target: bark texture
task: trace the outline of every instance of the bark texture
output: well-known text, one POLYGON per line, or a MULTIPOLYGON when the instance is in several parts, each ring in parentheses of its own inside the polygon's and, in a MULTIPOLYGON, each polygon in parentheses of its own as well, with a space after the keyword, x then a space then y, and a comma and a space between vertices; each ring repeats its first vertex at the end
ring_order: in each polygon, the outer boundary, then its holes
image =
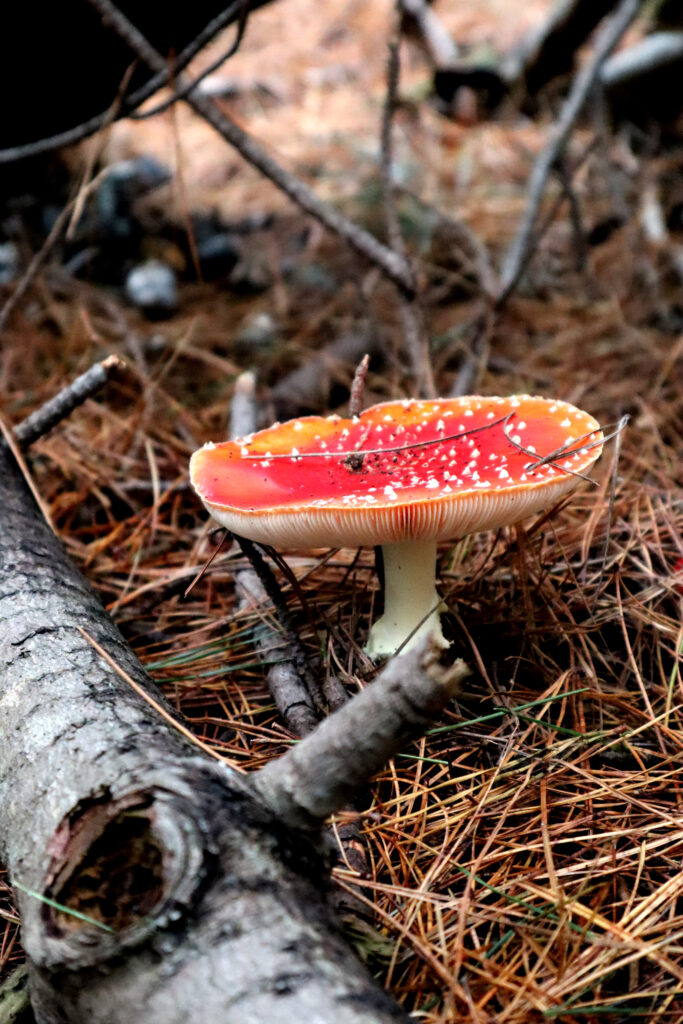
POLYGON ((174 1024, 200 1019, 207 1024, 279 1022, 283 1024, 380 1024, 407 1019, 372 981, 338 933, 325 904, 326 869, 313 842, 280 821, 242 775, 206 758, 176 733, 100 657, 77 629, 82 626, 141 686, 151 688, 151 681, 43 520, 7 448, 0 449, 0 854, 18 884, 101 923, 101 928, 20 891, 24 943, 30 959, 32 1000, 39 1023, 174 1024))
POLYGON ((285 820, 300 828, 309 828, 346 802, 354 791, 383 766, 412 735, 423 733, 445 702, 459 691, 460 683, 472 673, 461 659, 446 667, 440 665, 438 648, 422 645, 406 654, 390 660, 376 683, 369 686, 319 725, 304 744, 297 745, 276 761, 269 764, 254 777, 255 785, 271 806, 276 807, 285 820))

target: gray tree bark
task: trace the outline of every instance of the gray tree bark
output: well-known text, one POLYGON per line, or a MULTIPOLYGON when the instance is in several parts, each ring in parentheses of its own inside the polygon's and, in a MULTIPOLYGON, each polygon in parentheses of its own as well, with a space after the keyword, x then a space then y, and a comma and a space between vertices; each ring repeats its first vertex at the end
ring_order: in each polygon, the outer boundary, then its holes
POLYGON ((372 981, 338 932, 325 903, 326 868, 314 838, 283 823, 242 775, 203 755, 167 725, 98 654, 78 630, 82 626, 141 687, 151 691, 154 686, 42 518, 8 450, 0 446, 0 853, 19 886, 23 941, 30 960, 32 1004, 39 1023, 174 1024, 202 1019, 203 1024, 282 1022, 288 1024, 385 1024, 406 1019, 404 1013, 372 981), (45 902, 46 898, 100 923, 100 927, 45 902))

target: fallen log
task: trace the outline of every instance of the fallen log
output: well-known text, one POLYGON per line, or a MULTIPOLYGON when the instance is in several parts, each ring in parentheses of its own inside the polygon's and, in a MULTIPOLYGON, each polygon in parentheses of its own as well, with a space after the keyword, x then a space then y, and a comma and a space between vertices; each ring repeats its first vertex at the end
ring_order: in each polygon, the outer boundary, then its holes
MULTIPOLYGON (((264 788, 219 759, 212 760, 168 724, 142 696, 161 702, 150 679, 45 522, 8 448, 0 445, 0 852, 15 885, 22 918, 22 939, 29 958, 31 1000, 38 1024, 65 1024, 70 1021, 175 1024, 196 1019, 224 1024, 271 1021, 283 1024, 383 1024, 407 1019, 401 1009, 377 987, 345 942, 326 904, 327 874, 315 808, 326 814, 349 795, 343 778, 325 803, 319 801, 320 773, 309 767, 316 786, 314 805, 304 792, 291 791, 291 779, 302 778, 305 739, 296 749, 296 763, 288 770, 288 754, 281 759, 286 790, 281 807, 272 771, 264 788), (296 828, 304 807, 307 829, 296 828)), ((365 744, 370 753, 363 772, 354 764, 353 778, 368 777, 405 739, 406 730, 419 728, 445 703, 465 671, 461 664, 443 669, 431 653, 418 652, 403 659, 405 680, 397 662, 347 708, 368 695, 376 711, 365 717, 379 742, 365 744)), ((336 753, 348 727, 342 707, 329 742, 336 753)), ((316 739, 312 755, 325 757, 325 744, 316 739)))

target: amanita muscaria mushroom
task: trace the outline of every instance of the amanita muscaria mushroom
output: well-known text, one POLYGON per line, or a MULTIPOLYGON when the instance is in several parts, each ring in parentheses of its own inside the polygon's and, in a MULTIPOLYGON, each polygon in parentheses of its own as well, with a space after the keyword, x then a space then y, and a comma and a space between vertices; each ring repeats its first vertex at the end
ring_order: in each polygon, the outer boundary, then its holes
POLYGON ((503 397, 471 396, 451 399, 394 401, 375 405, 353 419, 311 416, 278 424, 236 441, 206 445, 191 457, 191 481, 210 514, 230 531, 258 542, 294 548, 382 545, 385 580, 385 613, 372 625, 366 651, 373 657, 390 655, 430 633, 444 646, 435 581, 437 542, 513 523, 552 504, 573 488, 600 454, 604 438, 595 419, 566 402, 522 395, 503 397))

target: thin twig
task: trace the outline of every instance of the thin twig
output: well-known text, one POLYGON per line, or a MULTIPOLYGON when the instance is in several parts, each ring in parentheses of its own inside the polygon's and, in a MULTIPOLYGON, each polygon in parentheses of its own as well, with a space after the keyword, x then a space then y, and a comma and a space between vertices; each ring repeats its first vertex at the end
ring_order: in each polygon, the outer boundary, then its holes
MULTIPOLYGON (((480 426, 433 438, 388 447, 366 449, 362 448, 362 442, 355 446, 354 453, 365 455, 401 453, 414 449, 438 445, 484 431, 508 421, 515 413, 509 413, 505 415, 480 426)), ((293 461, 310 458, 336 458, 344 460, 348 458, 348 450, 337 451, 326 450, 317 452, 300 452, 294 457, 291 453, 279 454, 266 453, 244 455, 240 458, 247 460, 263 460, 286 459, 293 461)))
POLYGON ((579 272, 585 269, 588 256, 588 249, 580 203, 571 179, 571 174, 565 159, 560 159, 557 164, 557 172, 563 194, 567 200, 568 205, 574 251, 574 269, 579 272))
POLYGON ((610 482, 610 489, 607 519, 605 529, 605 538, 602 553, 600 559, 600 570, 594 588, 594 595, 590 615, 594 614, 600 595, 611 537, 611 531, 615 507, 619 460, 621 451, 622 432, 628 424, 629 416, 624 414, 620 420, 617 428, 613 436, 615 440, 613 465, 610 482))
POLYGON ((452 65, 458 60, 461 54, 455 41, 426 0, 402 0, 400 5, 404 16, 409 18, 413 23, 419 35, 433 66, 438 69, 452 65))
POLYGON ((237 53, 243 40, 247 25, 250 8, 249 0, 239 0, 239 10, 237 22, 237 31, 235 39, 226 52, 222 53, 193 79, 185 83, 182 89, 176 89, 170 97, 151 108, 142 112, 137 112, 131 115, 131 120, 146 120, 164 113, 180 100, 184 99, 200 85, 202 81, 219 68, 224 63, 237 53))
POLYGON ((110 355, 76 378, 58 393, 14 428, 14 435, 20 447, 26 449, 74 411, 79 406, 96 393, 115 373, 120 372, 126 365, 118 356, 110 355))
POLYGON ((388 43, 386 94, 382 113, 380 137, 381 158, 380 164, 386 232, 390 247, 404 262, 410 275, 411 289, 409 293, 399 287, 398 301, 405 348, 412 365, 417 393, 422 397, 432 397, 437 393, 429 353, 429 347, 423 317, 418 302, 417 276, 409 258, 401 231, 393 179, 393 124, 397 103, 397 96, 400 73, 400 56, 401 28, 403 13, 401 0, 395 0, 388 43))
MULTIPOLYGON (((303 182, 278 164, 246 133, 223 113, 213 99, 194 92, 185 97, 186 102, 202 117, 253 166, 269 179, 297 205, 343 239, 380 269, 391 280, 408 295, 414 294, 415 288, 413 276, 405 259, 323 201, 303 182)), ((161 72, 166 70, 165 61, 131 22, 110 0, 88 0, 91 4, 127 43, 136 54, 154 71, 161 72)), ((186 86, 186 80, 178 75, 177 88, 182 91, 186 86)))
POLYGON ((637 15, 641 6, 641 0, 623 0, 605 23, 596 40, 591 58, 577 74, 554 127, 544 148, 539 154, 528 181, 526 207, 516 234, 504 258, 496 304, 500 306, 516 287, 534 245, 534 228, 550 172, 564 151, 574 126, 598 80, 605 61, 637 15))
POLYGON ((397 97, 400 74, 400 52, 402 11, 400 0, 393 7, 391 24, 388 41, 386 73, 386 90, 381 119, 380 138, 380 166, 383 188, 383 200, 385 224, 389 243, 395 251, 405 256, 405 244, 402 234, 396 204, 396 198, 393 180, 393 125, 397 102, 397 97))
POLYGON ((350 390, 348 413, 350 419, 359 416, 362 410, 364 389, 369 368, 370 360, 369 354, 366 353, 356 368, 350 390))

